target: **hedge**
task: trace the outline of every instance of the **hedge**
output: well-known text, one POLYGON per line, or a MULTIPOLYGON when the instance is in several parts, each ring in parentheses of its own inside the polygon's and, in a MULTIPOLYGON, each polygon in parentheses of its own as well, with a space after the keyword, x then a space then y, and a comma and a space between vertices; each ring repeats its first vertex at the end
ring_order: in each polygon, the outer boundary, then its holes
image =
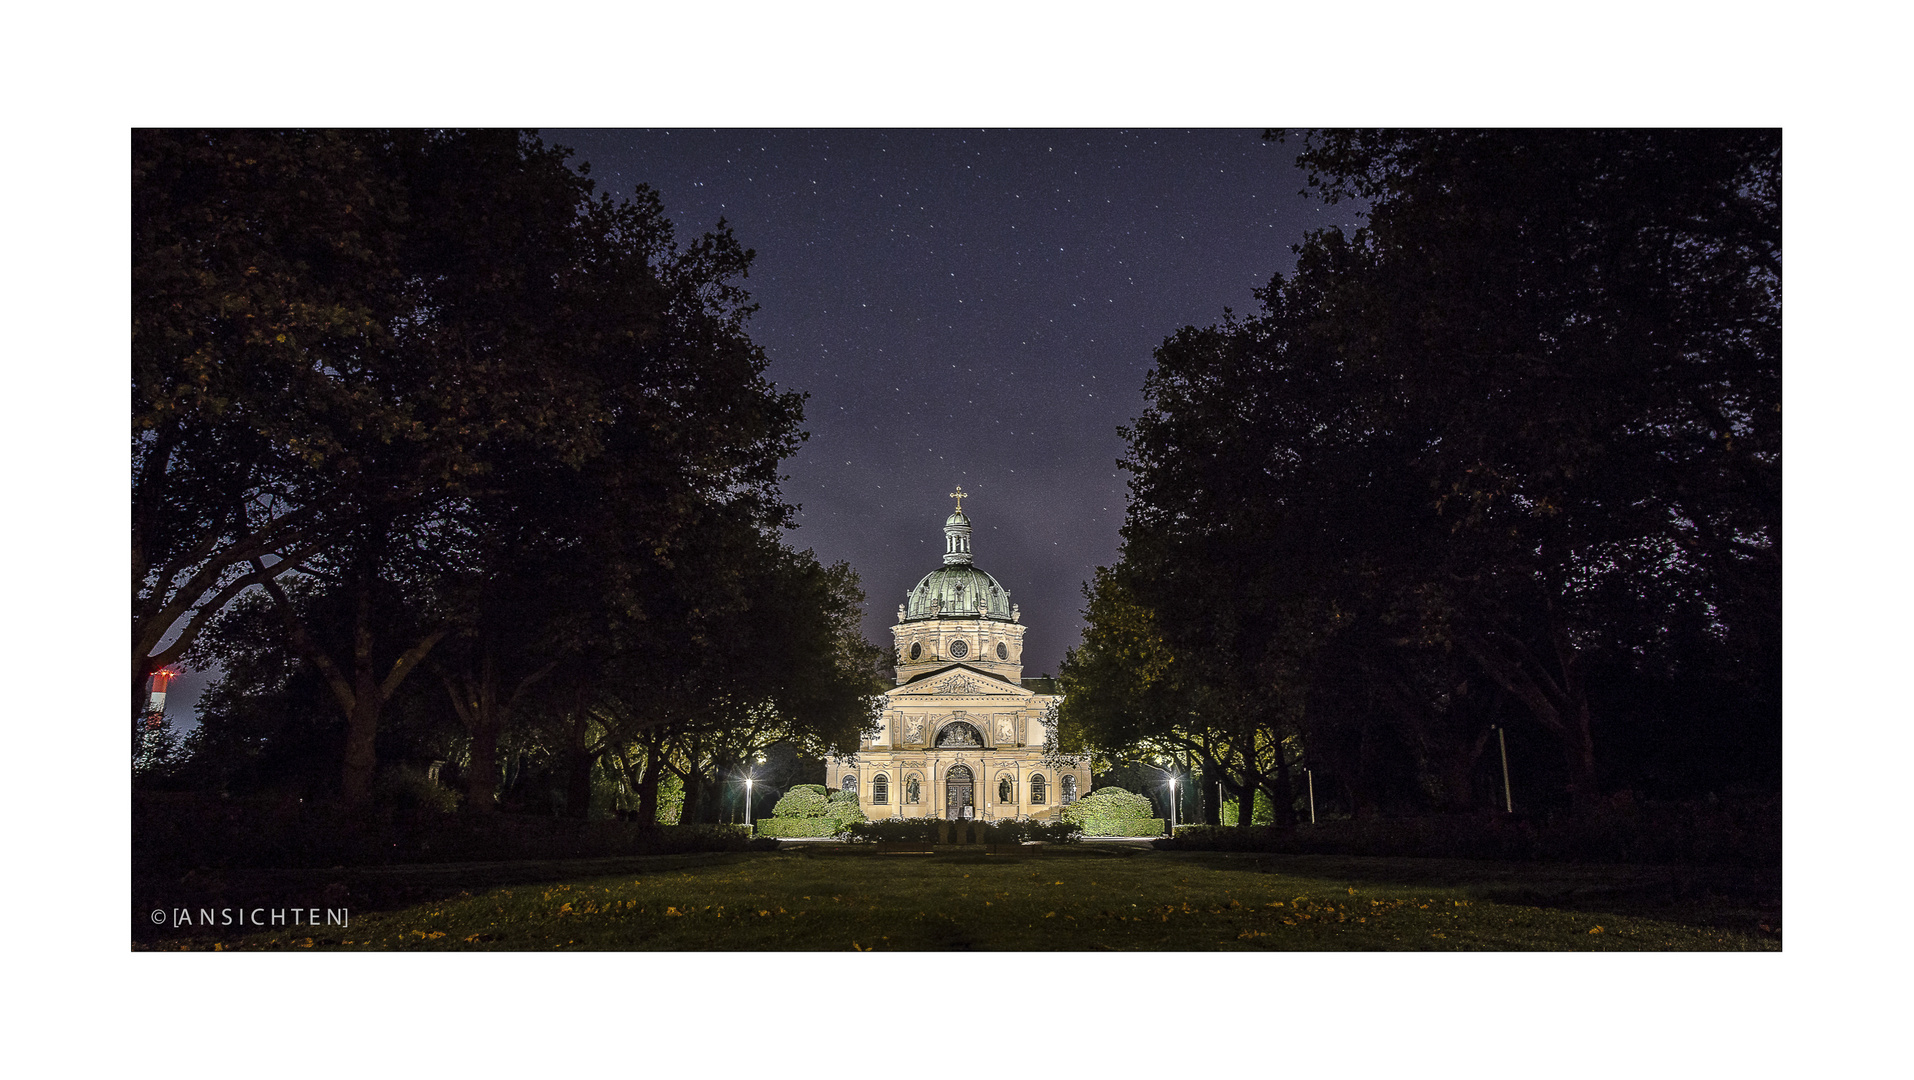
POLYGON ((791 819, 800 818, 818 818, 826 815, 827 801, 827 791, 818 785, 796 785, 778 801, 772 812, 774 817, 791 819))
POLYGON ((1163 837, 1167 820, 1158 818, 1143 818, 1141 819, 1105 819, 1096 827, 1084 826, 1084 835, 1092 837, 1163 837))
POLYGON ((861 808, 857 794, 853 792, 834 791, 827 796, 824 816, 836 821, 842 826, 865 821, 867 817, 861 808))
POLYGON ((179 869, 296 868, 352 867, 409 863, 494 862, 744 850, 750 834, 740 825, 644 826, 617 820, 582 820, 506 812, 472 815, 415 810, 350 811, 332 804, 279 799, 228 799, 190 794, 142 793, 134 796, 132 822, 134 871, 161 874, 179 869))
MULTIPOLYGON (((855 842, 886 842, 933 843, 937 840, 938 826, 948 822, 940 818, 893 818, 884 820, 852 823, 847 830, 855 842)), ((1028 842, 1066 843, 1076 840, 1082 829, 1074 823, 1033 821, 1001 820, 984 822, 984 839, 985 843, 1004 844, 1028 842)))
POLYGON ((1164 821, 1150 816, 1154 808, 1148 798, 1120 788, 1107 787, 1098 789, 1062 810, 1063 819, 1080 825, 1085 836, 1161 836, 1164 831, 1164 821))
POLYGON ((844 828, 837 819, 825 817, 773 817, 760 819, 756 822, 757 832, 760 836, 780 838, 818 838, 837 836, 844 828))
MULTIPOLYGON (((830 821, 833 825, 831 833, 840 832, 845 825, 867 819, 855 793, 829 790, 820 785, 795 785, 781 798, 772 811, 772 819, 790 821, 815 820, 830 821)), ((786 833, 793 836, 828 835, 812 832, 786 833)))
POLYGON ((1284 830, 1273 827, 1178 826, 1174 837, 1157 845, 1168 849, 1340 855, 1460 858, 1517 861, 1713 865, 1771 868, 1781 865, 1781 816, 1779 799, 1637 805, 1555 817, 1491 812, 1331 821, 1284 830))

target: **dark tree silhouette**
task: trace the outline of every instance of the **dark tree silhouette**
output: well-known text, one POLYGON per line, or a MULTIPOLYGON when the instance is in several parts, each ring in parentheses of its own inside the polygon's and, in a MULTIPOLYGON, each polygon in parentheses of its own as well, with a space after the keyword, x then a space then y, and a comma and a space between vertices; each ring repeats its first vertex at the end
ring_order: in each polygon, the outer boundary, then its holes
POLYGON ((1146 384, 1150 407, 1129 432, 1133 497, 1120 572, 1175 657, 1206 657, 1244 675, 1271 723, 1307 734, 1311 755, 1341 756, 1346 778, 1358 778, 1382 735, 1460 774, 1479 752, 1495 686, 1560 746, 1570 793, 1584 804, 1600 790, 1589 679, 1598 663, 1671 671, 1730 663, 1749 701, 1769 701, 1778 679, 1780 531, 1779 138, 1776 132, 1317 132, 1299 156, 1325 197, 1364 199, 1369 220, 1352 235, 1320 231, 1301 244, 1295 275, 1273 279, 1256 316, 1171 336, 1146 384))

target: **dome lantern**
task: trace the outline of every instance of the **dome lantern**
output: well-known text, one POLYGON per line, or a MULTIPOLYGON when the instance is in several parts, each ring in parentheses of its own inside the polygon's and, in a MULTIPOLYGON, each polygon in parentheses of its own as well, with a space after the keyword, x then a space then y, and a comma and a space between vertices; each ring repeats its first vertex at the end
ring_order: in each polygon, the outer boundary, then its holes
POLYGON ((960 502, 944 523, 946 546, 942 567, 928 574, 908 593, 900 614, 900 621, 936 618, 979 618, 1015 621, 1008 591, 988 573, 973 564, 970 542, 970 523, 961 506, 961 500, 967 495, 959 488, 951 494, 960 502))
POLYGON ((950 496, 957 500, 956 510, 947 518, 944 528, 946 540, 946 549, 943 562, 947 565, 969 565, 972 560, 970 544, 970 523, 962 508, 963 493, 960 484, 950 496))

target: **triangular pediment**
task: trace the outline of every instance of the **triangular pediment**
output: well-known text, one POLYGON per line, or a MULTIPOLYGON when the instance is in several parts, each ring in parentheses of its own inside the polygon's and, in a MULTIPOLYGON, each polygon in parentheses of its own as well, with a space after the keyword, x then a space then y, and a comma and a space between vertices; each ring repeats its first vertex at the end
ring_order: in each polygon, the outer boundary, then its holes
POLYGON ((888 696, 894 701, 900 698, 929 697, 998 697, 1022 699, 1034 696, 1031 691, 1001 676, 962 664, 953 664, 914 677, 908 682, 889 691, 888 696))

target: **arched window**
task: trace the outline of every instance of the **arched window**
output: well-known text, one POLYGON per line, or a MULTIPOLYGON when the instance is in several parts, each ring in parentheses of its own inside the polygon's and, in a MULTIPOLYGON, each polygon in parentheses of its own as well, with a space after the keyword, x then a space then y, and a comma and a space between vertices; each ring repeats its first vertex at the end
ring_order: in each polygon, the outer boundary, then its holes
POLYGON ((1078 794, 1077 778, 1073 775, 1066 775, 1060 780, 1061 792, 1061 801, 1063 805, 1070 805, 1076 801, 1078 794))
POLYGON ((910 804, 918 804, 921 800, 921 783, 916 775, 907 777, 905 785, 905 803, 910 804))
POLYGON ((842 791, 854 794, 858 792, 858 778, 854 775, 845 775, 842 779, 842 791))
POLYGON ((886 774, 878 774, 873 780, 871 792, 873 804, 882 805, 888 802, 888 779, 886 774))
POLYGON ((1034 774, 1030 781, 1030 803, 1035 804, 1043 804, 1046 800, 1046 782, 1043 774, 1034 774))
POLYGON ((998 788, 998 802, 1007 804, 1015 802, 1015 784, 1013 778, 1007 774, 1000 777, 998 788))

